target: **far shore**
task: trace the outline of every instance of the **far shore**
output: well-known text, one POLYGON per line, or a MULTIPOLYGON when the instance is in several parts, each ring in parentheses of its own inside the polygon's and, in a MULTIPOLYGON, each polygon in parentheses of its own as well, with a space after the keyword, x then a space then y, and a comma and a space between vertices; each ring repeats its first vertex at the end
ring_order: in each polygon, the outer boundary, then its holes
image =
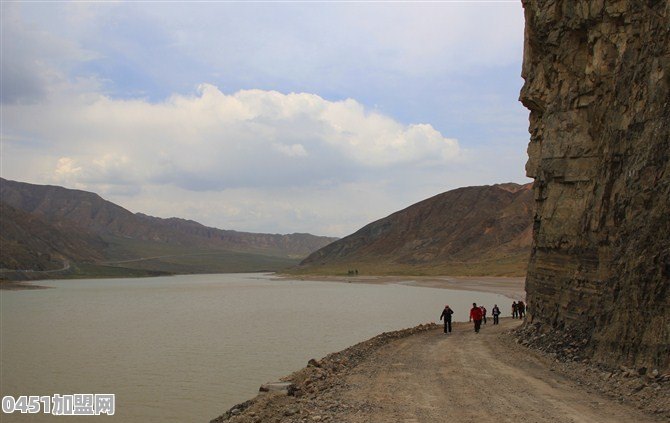
POLYGON ((35 284, 30 281, 22 281, 0 280, 0 290, 24 290, 45 289, 49 289, 50 287, 38 285, 35 284))
MULTIPOLYGON (((396 284, 412 286, 433 288, 483 292, 498 294, 514 300, 526 300, 525 285, 525 277, 462 276, 399 276, 395 275, 381 276, 360 276, 312 275, 295 275, 280 273, 273 273, 277 279, 328 282, 370 284, 396 284)), ((15 281, 1 280, 0 285, 0 290, 15 290, 48 289, 49 287, 37 285, 35 280, 31 281, 15 281)))
POLYGON ((514 300, 526 300, 525 285, 525 277, 502 277, 480 276, 358 276, 303 275, 295 275, 276 273, 277 278, 310 281, 318 281, 348 283, 381 284, 397 284, 421 287, 474 291, 499 294, 514 300))

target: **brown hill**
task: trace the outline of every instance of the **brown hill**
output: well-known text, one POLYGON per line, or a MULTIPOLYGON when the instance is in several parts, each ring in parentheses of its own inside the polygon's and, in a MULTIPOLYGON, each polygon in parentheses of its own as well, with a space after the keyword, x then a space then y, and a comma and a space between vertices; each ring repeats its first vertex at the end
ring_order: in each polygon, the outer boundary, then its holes
POLYGON ((162 243, 174 244, 187 247, 204 246, 243 251, 265 252, 290 257, 303 257, 315 250, 333 241, 335 238, 315 236, 310 234, 291 234, 287 235, 252 233, 218 229, 204 226, 194 221, 175 218, 164 219, 145 215, 140 213, 135 214, 90 192, 68 189, 56 186, 36 185, 0 179, 0 197, 4 203, 40 217, 44 220, 59 225, 74 225, 100 235, 108 235, 162 243))
POLYGON ((306 258, 294 271, 298 273, 346 273, 354 268, 366 274, 520 275, 524 273, 530 249, 532 226, 532 199, 531 184, 523 185, 508 183, 497 185, 460 188, 432 197, 370 224, 356 232, 317 251, 306 258))
MULTIPOLYGON (((295 264, 301 258, 336 239, 308 234, 273 234, 251 233, 210 228, 193 221, 176 218, 164 219, 131 212, 92 193, 55 186, 37 185, 0 179, 0 201, 15 211, 2 213, 7 225, 20 229, 23 234, 18 239, 30 239, 35 230, 44 232, 48 226, 53 230, 53 239, 62 238, 66 234, 98 238, 101 242, 89 245, 89 239, 81 239, 82 245, 96 246, 94 255, 87 249, 81 249, 87 253, 77 258, 98 259, 102 258, 106 263, 148 270, 158 270, 179 273, 266 270, 274 270, 295 264), (42 222, 44 227, 39 227, 28 222, 42 222), (16 211, 24 212, 20 217, 16 211)), ((36 252, 32 257, 47 254, 53 255, 53 249, 35 243, 36 252)), ((6 260, 8 267, 15 256, 31 257, 13 247, 6 260)), ((74 257, 68 251, 56 249, 62 257, 74 257)), ((29 269, 35 269, 44 265, 37 259, 29 269)), ((11 268, 21 268, 17 259, 11 268)))

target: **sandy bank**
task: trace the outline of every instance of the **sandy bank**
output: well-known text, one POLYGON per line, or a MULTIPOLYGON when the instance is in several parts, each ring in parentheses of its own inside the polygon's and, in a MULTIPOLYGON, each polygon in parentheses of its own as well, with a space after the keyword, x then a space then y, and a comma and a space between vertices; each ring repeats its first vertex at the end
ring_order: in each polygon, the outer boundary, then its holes
POLYGON ((525 277, 462 277, 440 276, 328 276, 316 275, 300 276, 281 274, 277 274, 277 278, 310 281, 321 281, 347 283, 386 284, 400 284, 423 287, 449 289, 483 292, 499 294, 514 300, 525 300, 525 277))

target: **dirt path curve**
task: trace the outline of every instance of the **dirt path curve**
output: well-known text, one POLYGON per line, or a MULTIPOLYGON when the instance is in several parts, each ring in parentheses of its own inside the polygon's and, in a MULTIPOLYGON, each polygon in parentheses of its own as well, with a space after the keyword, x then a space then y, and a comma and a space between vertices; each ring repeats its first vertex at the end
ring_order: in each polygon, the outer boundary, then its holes
POLYGON ((469 324, 457 324, 449 336, 436 330, 396 341, 381 348, 356 368, 356 372, 345 377, 346 389, 341 392, 340 400, 353 405, 350 410, 356 410, 344 418, 349 422, 482 422, 486 421, 501 422, 648 422, 650 417, 583 388, 551 371, 548 363, 515 345, 504 348, 504 354, 500 354, 500 334, 518 325, 519 321, 504 318, 499 326, 487 325, 476 335, 469 324))

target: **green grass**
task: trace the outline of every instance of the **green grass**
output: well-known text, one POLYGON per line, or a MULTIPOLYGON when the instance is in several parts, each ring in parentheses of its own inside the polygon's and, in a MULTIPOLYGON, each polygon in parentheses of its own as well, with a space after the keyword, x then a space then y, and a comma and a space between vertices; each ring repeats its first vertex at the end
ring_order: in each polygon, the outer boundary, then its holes
POLYGON ((193 248, 172 244, 117 237, 106 236, 102 238, 109 244, 104 253, 108 261, 119 261, 144 257, 149 257, 169 255, 177 255, 207 251, 207 249, 197 248, 193 248))
POLYGON ((296 265, 299 260, 257 254, 222 251, 210 251, 194 253, 186 255, 166 257, 155 259, 123 263, 116 265, 122 267, 136 269, 164 271, 174 273, 226 273, 272 271, 282 270, 296 265))
POLYGON ((195 248, 163 243, 116 237, 108 237, 104 239, 109 245, 105 253, 107 260, 103 264, 110 267, 135 271, 161 272, 187 274, 192 273, 223 273, 269 271, 277 271, 294 266, 299 263, 300 259, 265 253, 235 251, 200 247, 195 248))
POLYGON ((104 253, 109 261, 118 261, 142 257, 150 257, 170 255, 200 254, 205 254, 213 252, 244 253, 268 257, 279 257, 288 258, 294 261, 299 261, 305 258, 288 255, 282 250, 276 249, 253 247, 242 249, 234 249, 217 247, 197 246, 186 246, 182 245, 112 236, 103 236, 104 241, 108 243, 108 246, 104 253))
POLYGON ((58 277, 73 279, 102 278, 119 278, 142 277, 161 276, 168 275, 171 273, 156 270, 138 269, 111 266, 88 263, 74 263, 67 274, 59 275, 58 277))

